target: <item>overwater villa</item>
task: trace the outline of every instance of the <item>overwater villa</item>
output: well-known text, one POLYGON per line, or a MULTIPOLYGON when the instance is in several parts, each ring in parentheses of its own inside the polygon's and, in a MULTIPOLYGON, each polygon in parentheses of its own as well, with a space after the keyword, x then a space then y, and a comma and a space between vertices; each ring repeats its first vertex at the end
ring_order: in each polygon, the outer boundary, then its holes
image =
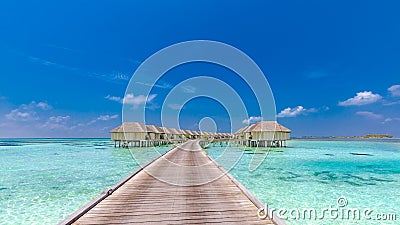
POLYGON ((290 139, 291 130, 283 126, 275 121, 262 121, 255 124, 249 125, 242 128, 235 132, 234 136, 237 141, 241 144, 246 146, 255 147, 281 147, 286 146, 286 141, 290 139))
POLYGON ((201 132, 195 131, 192 131, 192 132, 194 135, 194 137, 192 138, 196 139, 201 138, 201 132))
POLYGON ((173 134, 171 130, 169 129, 171 128, 163 127, 158 127, 163 131, 162 135, 163 133, 163 139, 169 140, 173 139, 173 134))
MULTIPOLYGON (((111 139, 115 141, 115 148, 118 144, 119 147, 143 147, 158 146, 167 144, 172 143, 181 143, 189 139, 196 139, 200 138, 205 139, 206 135, 205 136, 206 132, 202 132, 190 130, 183 130, 172 128, 163 127, 159 127, 154 125, 146 125, 141 123, 135 122, 124 122, 122 125, 117 127, 110 131, 111 135, 111 139)), ((216 132, 215 135, 219 135, 216 132)))
POLYGON ((185 139, 191 139, 192 133, 187 130, 181 130, 185 139))
POLYGON ((136 122, 125 122, 120 126, 110 131, 111 135, 111 139, 115 141, 115 146, 124 147, 141 147, 158 146, 173 143, 181 143, 189 139, 202 139, 205 141, 212 142, 225 141, 233 139, 235 143, 242 145, 253 147, 281 147, 286 146, 286 141, 290 139, 291 130, 281 125, 275 121, 262 121, 239 129, 235 134, 208 132, 188 130, 182 130, 173 128, 161 127, 153 125, 146 125, 136 122))
POLYGON ((146 125, 136 122, 124 122, 122 125, 117 127, 110 131, 111 135, 111 139, 114 140, 116 146, 118 142, 119 147, 124 146, 129 146, 127 145, 138 147, 147 146, 147 143, 143 143, 143 141, 149 141, 150 137, 146 125))
POLYGON ((165 135, 166 135, 163 129, 157 126, 153 125, 146 125, 148 133, 150 137, 148 138, 153 141, 154 141, 154 144, 152 145, 161 145, 166 144, 166 139, 165 135))
POLYGON ((173 128, 161 127, 161 129, 163 129, 166 134, 167 140, 170 142, 175 142, 180 143, 184 141, 185 140, 183 136, 183 132, 180 130, 173 128))

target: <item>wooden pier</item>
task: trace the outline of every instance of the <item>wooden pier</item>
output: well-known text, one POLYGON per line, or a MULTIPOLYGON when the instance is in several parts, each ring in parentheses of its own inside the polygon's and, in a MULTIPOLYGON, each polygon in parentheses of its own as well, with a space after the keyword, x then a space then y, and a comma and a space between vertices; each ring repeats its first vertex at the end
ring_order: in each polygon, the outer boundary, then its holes
POLYGON ((199 140, 187 142, 169 151, 136 171, 109 190, 105 191, 97 198, 64 220, 59 224, 195 224, 206 224, 211 223, 234 224, 286 224, 275 216, 262 220, 258 218, 257 211, 264 205, 235 179, 214 161, 209 158, 199 145, 199 140))

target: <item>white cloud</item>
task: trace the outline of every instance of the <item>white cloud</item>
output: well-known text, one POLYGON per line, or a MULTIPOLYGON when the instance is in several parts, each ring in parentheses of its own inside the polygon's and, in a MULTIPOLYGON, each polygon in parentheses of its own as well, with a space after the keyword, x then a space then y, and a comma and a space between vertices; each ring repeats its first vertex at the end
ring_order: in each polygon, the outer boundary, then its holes
POLYGON ((67 126, 67 122, 70 118, 70 116, 52 116, 48 118, 48 119, 44 124, 39 127, 52 130, 66 130, 71 129, 67 126))
MULTIPOLYGON (((307 111, 305 112, 314 113, 318 112, 318 109, 314 108, 310 108, 305 110, 307 111)), ((328 108, 327 111, 329 108, 328 106, 328 108)))
POLYGON ((325 106, 318 108, 311 108, 307 109, 300 105, 293 108, 289 107, 286 108, 280 112, 280 113, 276 116, 280 118, 289 117, 295 117, 301 115, 306 115, 309 113, 316 113, 322 111, 326 111, 330 110, 330 108, 326 106, 325 106))
POLYGON ((6 118, 10 120, 19 121, 28 121, 35 120, 39 119, 36 117, 36 112, 32 111, 30 112, 24 111, 20 111, 20 109, 14 109, 9 113, 5 115, 6 118))
POLYGON ((107 95, 105 98, 110 100, 113 101, 119 102, 125 104, 133 105, 136 106, 147 103, 151 102, 157 95, 158 94, 152 94, 148 96, 143 95, 139 95, 135 96, 134 94, 125 94, 127 95, 123 98, 118 97, 114 96, 107 95))
POLYGON ((395 121, 400 122, 400 117, 398 118, 386 118, 382 123, 384 124, 390 122, 394 122, 395 121))
POLYGON ((151 87, 155 87, 164 89, 168 89, 171 88, 171 85, 167 83, 154 84, 142 82, 135 82, 138 84, 151 87))
POLYGON ((130 76, 123 73, 117 72, 106 73, 106 74, 95 72, 87 71, 83 69, 74 67, 50 61, 50 60, 45 59, 32 56, 28 56, 28 60, 32 62, 33 63, 45 66, 53 67, 58 69, 67 70, 71 72, 74 72, 78 74, 90 77, 96 79, 100 79, 109 82, 119 83, 124 82, 124 83, 130 79, 130 76))
POLYGON ((390 122, 394 120, 391 118, 386 118, 383 123, 390 122))
POLYGON ((302 106, 298 106, 294 108, 287 107, 289 108, 286 108, 279 113, 278 116, 279 117, 283 118, 284 117, 295 117, 302 114, 306 113, 308 111, 302 106))
POLYGON ((385 106, 389 106, 396 105, 400 104, 400 101, 397 101, 391 102, 386 101, 382 104, 385 106))
POLYGON ((374 103, 378 101, 383 97, 378 94, 374 94, 370 91, 366 91, 362 92, 358 92, 355 97, 345 100, 347 101, 339 102, 339 106, 350 106, 354 105, 358 106, 363 105, 374 103))
POLYGON ((48 103, 42 102, 37 103, 33 101, 29 104, 23 104, 18 107, 18 108, 11 110, 11 112, 5 115, 6 118, 10 120, 17 121, 25 121, 23 122, 29 121, 38 120, 39 118, 36 111, 38 109, 44 110, 48 110, 52 108, 48 103))
POLYGON ((44 102, 35 103, 37 102, 35 101, 33 101, 29 104, 24 104, 20 105, 20 108, 26 109, 39 108, 43 110, 47 110, 52 109, 52 108, 53 107, 48 104, 44 102))
POLYGON ((121 73, 115 73, 110 75, 111 79, 126 81, 127 81, 131 78, 129 76, 121 73))
POLYGON ((105 99, 107 99, 112 101, 121 102, 121 98, 119 97, 107 95, 106 97, 105 95, 105 99))
POLYGON ((114 115, 100 115, 97 119, 97 120, 106 121, 113 119, 119 118, 118 117, 118 115, 116 114, 114 115))
POLYGON ((152 94, 148 96, 142 95, 135 96, 132 94, 127 94, 122 101, 124 104, 137 105, 143 104, 149 102, 150 102, 158 95, 156 94, 152 94))
POLYGON ((260 121, 263 119, 261 116, 250 116, 250 117, 242 121, 243 124, 249 124, 260 121))
POLYGON ((366 111, 359 111, 355 113, 357 114, 355 115, 359 115, 367 118, 375 119, 379 119, 383 118, 383 116, 379 114, 376 114, 372 112, 366 111))
POLYGON ((174 110, 179 110, 183 108, 183 106, 179 104, 168 104, 168 107, 174 110))
POLYGON ((118 118, 119 116, 116 114, 112 115, 101 115, 87 123, 87 125, 90 125, 97 122, 98 121, 107 121, 118 118))
POLYGON ((390 87, 389 86, 388 90, 391 94, 392 96, 396 97, 400 96, 400 85, 394 85, 390 87))
POLYGON ((184 93, 195 93, 196 91, 196 87, 195 87, 188 85, 186 86, 182 86, 181 88, 184 93))
MULTIPOLYGON (((146 105, 146 109, 152 110, 153 111, 160 108, 160 106, 158 104, 154 103, 150 103, 146 105)), ((137 106, 134 106, 133 109, 137 108, 137 106)))
POLYGON ((48 121, 54 122, 57 123, 64 122, 70 119, 70 116, 53 116, 49 117, 48 121))
POLYGON ((29 56, 28 58, 31 62, 39 64, 46 66, 53 66, 59 68, 65 68, 65 66, 61 64, 55 63, 48 60, 42 59, 37 57, 29 56))
POLYGON ((0 136, 5 137, 85 137, 109 137, 108 133, 101 129, 106 126, 114 127, 117 119, 120 116, 116 114, 100 114, 94 117, 90 117, 84 112, 80 113, 79 117, 74 118, 70 115, 62 114, 54 114, 55 110, 49 110, 53 107, 43 101, 33 101, 27 104, 22 104, 5 112, 2 119, 0 117, 0 136), (88 127, 88 122, 92 119, 94 119, 98 122, 88 127))
POLYGON ((48 104, 44 102, 40 102, 36 104, 37 107, 42 109, 43 110, 48 110, 53 108, 48 104))

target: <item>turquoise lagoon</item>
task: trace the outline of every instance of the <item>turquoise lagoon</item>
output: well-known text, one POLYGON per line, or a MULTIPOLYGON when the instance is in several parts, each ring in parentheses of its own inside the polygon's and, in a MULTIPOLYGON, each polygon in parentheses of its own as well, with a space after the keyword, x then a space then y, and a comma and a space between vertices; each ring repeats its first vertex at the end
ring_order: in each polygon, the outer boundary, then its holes
MULTIPOLYGON (((128 149, 120 148, 114 148, 114 144, 108 139, 0 139, 0 224, 56 224, 97 196, 104 190, 112 186, 139 167, 128 149)), ((149 149, 142 149, 134 153, 137 157, 140 153, 143 158, 155 158, 154 151, 146 151, 149 149)), ((164 152, 172 147, 170 146, 156 148, 159 152, 164 152)))
MULTIPOLYGON (((230 173, 270 208, 288 210, 285 214, 287 224, 400 224, 400 140, 333 140, 293 140, 288 143, 289 147, 272 149, 263 151, 269 154, 256 171, 251 172, 247 169, 255 149, 247 148, 239 161, 230 173), (298 216, 303 209, 316 209, 317 219, 298 216), (342 214, 332 214, 332 219, 327 212, 324 216, 322 210, 330 207, 344 210, 342 214), (350 214, 350 219, 342 219, 342 215, 346 218, 350 208, 359 209, 361 215, 359 220, 350 214), (396 215, 396 220, 377 220, 385 214, 389 216, 396 215), (362 213, 366 209, 372 209, 371 213, 365 218, 362 213), (346 203, 346 205, 337 205, 340 198, 340 204, 346 203), (294 213, 290 217, 289 212, 294 213)), ((224 166, 224 157, 220 157, 225 148, 215 148, 208 149, 208 154, 217 160, 220 164, 224 166)))
MULTIPOLYGON (((301 209, 305 207, 319 209, 336 206, 338 198, 346 199, 348 208, 373 209, 372 216, 378 213, 397 214, 397 221, 359 220, 335 220, 327 218, 320 220, 289 219, 287 224, 397 224, 400 219, 400 140, 376 140, 372 141, 360 140, 311 140, 293 140, 288 143, 289 147, 270 150, 260 149, 268 154, 267 159, 252 173, 248 168, 254 149, 246 149, 238 162, 230 173, 271 208, 286 209, 301 209)), ((130 150, 115 148, 110 140, 104 139, 0 139, 0 224, 55 224, 85 204, 105 189, 113 185, 139 167, 132 157, 130 150)), ((225 150, 242 152, 242 148, 230 147, 226 149, 222 147, 212 147, 207 150, 208 154, 224 166, 224 158, 219 157, 225 150)), ((135 149, 135 155, 150 159, 156 156, 147 149, 135 149)), ((171 146, 156 148, 160 153, 168 150, 171 146)))

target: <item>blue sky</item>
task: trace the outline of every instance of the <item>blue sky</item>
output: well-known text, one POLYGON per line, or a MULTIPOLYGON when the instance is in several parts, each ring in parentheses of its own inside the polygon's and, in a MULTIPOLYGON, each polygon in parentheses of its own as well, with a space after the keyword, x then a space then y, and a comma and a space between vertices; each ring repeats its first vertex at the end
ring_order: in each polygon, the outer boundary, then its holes
MULTIPOLYGON (((161 49, 178 42, 202 39, 223 42, 240 49, 252 58, 264 72, 274 94, 279 122, 293 130, 293 136, 360 135, 371 133, 387 133, 400 137, 400 18, 399 1, 191 1, 95 1, 3 1, 0 6, 0 137, 108 137, 108 131, 122 122, 121 113, 125 90, 134 71, 148 57, 161 49)), ((175 68, 163 77, 152 90, 153 98, 148 99, 148 121, 155 124, 160 123, 159 115, 163 100, 170 90, 178 83, 195 76, 208 75, 225 81, 235 89, 246 102, 252 121, 256 121, 260 114, 250 90, 228 70, 214 65, 194 63, 175 68)), ((219 103, 207 98, 199 98, 185 104, 181 112, 180 124, 183 129, 196 129, 201 118, 209 116, 215 120, 220 131, 227 132, 230 128, 226 110, 219 103)), ((147 101, 134 92, 129 100, 133 107, 141 107, 147 101)), ((189 87, 180 91, 195 93, 199 87, 189 87)), ((165 107, 179 109, 181 105, 171 104, 165 107)))

